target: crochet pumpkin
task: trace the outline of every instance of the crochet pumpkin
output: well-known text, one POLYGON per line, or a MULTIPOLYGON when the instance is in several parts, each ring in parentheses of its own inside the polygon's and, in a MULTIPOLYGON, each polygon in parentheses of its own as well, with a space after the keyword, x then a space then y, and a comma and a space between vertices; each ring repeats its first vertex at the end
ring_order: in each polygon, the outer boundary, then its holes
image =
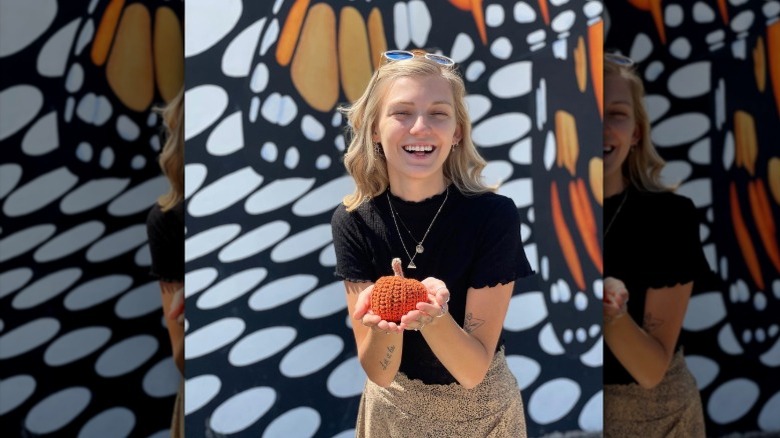
POLYGON ((383 276, 378 279, 371 294, 371 310, 385 321, 400 323, 401 317, 410 311, 416 309, 417 302, 428 302, 428 289, 418 280, 404 278, 400 259, 395 257, 392 261, 392 266, 395 276, 383 276))

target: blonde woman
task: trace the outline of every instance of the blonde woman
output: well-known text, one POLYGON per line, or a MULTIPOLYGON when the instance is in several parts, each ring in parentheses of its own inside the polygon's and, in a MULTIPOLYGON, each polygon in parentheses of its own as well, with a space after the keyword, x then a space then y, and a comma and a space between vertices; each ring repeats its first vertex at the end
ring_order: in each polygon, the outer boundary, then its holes
MULTIPOLYGON (((184 146, 183 127, 184 115, 182 90, 162 111, 167 137, 165 144, 159 158, 159 164, 170 185, 169 191, 160 197, 150 211, 147 218, 147 231, 152 261, 151 274, 159 280, 163 308, 175 363, 182 376, 184 375, 184 298, 183 294, 184 280, 184 212, 183 207, 184 177, 183 150, 184 146)), ((171 437, 183 437, 183 381, 177 394, 172 418, 171 437)))
POLYGON ((604 215, 604 336, 607 346, 604 356, 604 433, 606 437, 705 437, 701 402, 695 381, 685 364, 679 337, 694 281, 707 275, 709 270, 700 245, 695 206, 689 199, 675 194, 660 182, 660 173, 664 164, 650 140, 650 123, 643 104, 644 88, 630 59, 615 55, 607 55, 604 64, 604 215))
POLYGON ((448 57, 422 52, 389 51, 383 54, 383 63, 375 73, 362 97, 346 110, 353 134, 345 159, 346 168, 355 181, 356 189, 333 214, 332 225, 337 260, 336 275, 344 280, 359 360, 368 377, 360 403, 356 431, 358 437, 454 436, 473 437, 526 437, 523 405, 517 383, 507 366, 500 337, 515 279, 532 274, 521 244, 519 215, 512 200, 496 194, 479 179, 485 164, 471 140, 471 127, 464 98, 465 85, 448 57), (368 309, 374 282, 381 276, 392 275, 391 260, 400 257, 406 277, 418 279, 428 288, 430 301, 421 303, 397 322, 383 320, 368 309))

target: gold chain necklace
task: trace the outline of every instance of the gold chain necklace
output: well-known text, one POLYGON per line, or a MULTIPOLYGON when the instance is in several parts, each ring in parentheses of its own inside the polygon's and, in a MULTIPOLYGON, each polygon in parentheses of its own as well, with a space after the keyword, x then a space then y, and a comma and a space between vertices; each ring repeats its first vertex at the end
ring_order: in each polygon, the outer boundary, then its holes
POLYGON ((397 221, 396 216, 401 217, 394 211, 390 197, 390 190, 387 191, 387 198, 393 220, 404 250, 407 256, 411 260, 406 269, 416 269, 416 265, 414 263, 414 259, 416 256, 424 251, 423 243, 430 231, 438 216, 442 210, 448 198, 448 192, 449 186, 447 186, 445 192, 445 197, 422 238, 418 243, 407 227, 407 230, 412 238, 416 243, 414 255, 410 254, 406 246, 397 221))
POLYGON ((615 213, 612 217, 605 230, 604 235, 604 239, 607 235, 607 234, 611 228, 620 212, 627 199, 629 191, 628 187, 627 189, 626 187, 626 191, 615 213))

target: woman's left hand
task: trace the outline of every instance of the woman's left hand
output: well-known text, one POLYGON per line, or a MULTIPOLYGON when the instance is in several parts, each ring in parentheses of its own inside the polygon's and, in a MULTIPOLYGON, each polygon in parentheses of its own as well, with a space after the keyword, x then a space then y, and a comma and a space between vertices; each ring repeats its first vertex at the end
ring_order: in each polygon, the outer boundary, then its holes
POLYGON ((420 330, 426 325, 433 323, 435 319, 444 316, 448 310, 448 302, 450 298, 450 293, 445 283, 441 280, 432 277, 428 277, 421 282, 428 290, 428 302, 420 302, 416 304, 416 309, 409 312, 401 318, 401 327, 407 330, 420 330))

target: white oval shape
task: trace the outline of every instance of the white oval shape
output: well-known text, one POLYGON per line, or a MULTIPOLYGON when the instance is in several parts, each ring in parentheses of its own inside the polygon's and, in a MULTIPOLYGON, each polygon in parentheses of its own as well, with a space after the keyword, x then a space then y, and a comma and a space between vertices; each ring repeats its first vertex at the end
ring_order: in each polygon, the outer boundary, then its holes
POLYGON ((101 126, 109 120, 112 114, 112 104, 106 97, 101 95, 99 96, 93 93, 88 93, 80 100, 76 108, 76 115, 85 123, 97 126, 101 126))
POLYGON ((735 421, 741 418, 751 409, 758 399, 760 391, 758 385, 754 382, 745 378, 736 378, 724 383, 714 390, 707 402, 707 414, 712 421, 718 424, 727 424, 735 421))
POLYGON ((330 167, 332 161, 330 157, 327 155, 320 155, 317 159, 315 163, 315 167, 319 170, 324 170, 330 167))
POLYGON ((510 178, 513 172, 513 167, 509 162, 497 160, 499 161, 490 161, 483 170, 481 175, 484 183, 488 185, 499 185, 510 178))
POLYGON ((4 36, 0 45, 0 57, 7 57, 24 49, 43 35, 54 21, 58 10, 57 0, 44 0, 33 2, 18 0, 16 1, 4 1, 4 8, 8 8, 0 16, 0 26, 3 30, 4 36))
POLYGON ((669 4, 671 5, 667 5, 664 11, 664 21, 667 27, 676 27, 680 25, 684 20, 684 12, 681 6, 673 4, 669 4))
POLYGON ((187 298, 207 288, 218 276, 218 271, 212 267, 207 267, 187 272, 185 275, 185 297, 187 298))
POLYGON ((137 287, 123 295, 117 302, 115 306, 115 313, 119 318, 126 319, 130 319, 146 315, 155 312, 161 312, 162 309, 160 299, 160 288, 158 282, 153 281, 141 286, 137 287))
MULTIPOLYGON (((510 160, 518 164, 529 165, 532 163, 532 143, 530 137, 525 139, 521 140, 513 145, 509 152, 509 156, 510 160)), ((545 149, 545 155, 549 152, 545 149)), ((555 153, 554 148, 551 153, 555 153)))
POLYGON ((515 21, 522 24, 527 23, 532 23, 537 20, 537 15, 535 10, 525 2, 520 1, 515 4, 513 10, 513 14, 515 21))
POLYGON ((252 74, 249 85, 251 90, 255 93, 259 93, 265 90, 266 86, 267 87, 270 75, 268 68, 264 63, 259 63, 255 68, 252 74))
POLYGON ((544 383, 538 387, 530 397, 528 407, 528 414, 536 423, 543 424, 550 424, 560 419, 570 412, 573 407, 579 400, 581 394, 581 390, 578 383, 568 378, 557 378, 544 383))
POLYGON ((188 205, 188 212, 195 217, 203 217, 226 209, 242 199, 257 188, 263 182, 263 177, 259 175, 249 166, 247 166, 222 177, 205 187, 192 197, 188 205))
POLYGON ((249 334, 238 341, 231 349, 228 355, 228 360, 230 364, 236 367, 251 365, 273 356, 288 347, 295 340, 297 333, 295 329, 291 327, 278 326, 262 329, 249 334))
POLYGON ((335 248, 333 244, 331 243, 323 249, 320 253, 319 261, 322 266, 329 267, 336 267, 336 261, 335 248))
POLYGON ((242 31, 232 40, 223 53, 221 61, 221 68, 226 77, 245 77, 249 74, 254 54, 258 45, 260 35, 267 19, 263 17, 242 31))
POLYGON ((686 161, 680 160, 673 160, 675 161, 670 161, 662 168, 660 175, 660 179, 664 185, 675 187, 687 180, 691 175, 693 171, 692 165, 686 161))
POLYGON ((262 40, 260 49, 259 53, 262 57, 266 54, 268 50, 273 44, 277 39, 280 31, 280 27, 278 18, 274 18, 271 22, 262 40))
POLYGON ((514 375, 521 391, 526 389, 537 379, 541 372, 541 367, 538 362, 531 358, 525 356, 515 355, 510 355, 506 357, 508 366, 514 375))
POLYGON ((699 178, 701 179, 690 180, 680 185, 677 189, 676 193, 691 199, 696 207, 700 208, 710 206, 713 198, 712 193, 712 181, 708 178, 699 178))
POLYGON ((207 254, 215 250, 234 238, 241 232, 241 227, 236 224, 225 224, 204 231, 190 237, 185 240, 185 262, 191 261, 207 254))
POLYGON ((297 106, 294 101, 290 96, 283 96, 280 94, 275 92, 267 97, 261 108, 261 114, 266 120, 273 124, 277 124, 281 126, 285 126, 292 122, 297 114, 297 106))
POLYGON ((513 47, 511 42, 508 38, 504 37, 499 37, 492 43, 490 47, 490 51, 492 55, 499 59, 505 60, 510 58, 512 54, 513 47))
POLYGON ((271 422, 264 431, 262 436, 263 438, 284 437, 311 437, 315 435, 321 424, 321 418, 319 413, 314 409, 304 406, 292 409, 282 414, 271 422))
POLYGON ((180 374, 171 357, 165 357, 156 364, 143 376, 142 387, 146 395, 155 398, 160 398, 173 396, 177 393, 179 386, 180 378, 180 374))
POLYGON ((84 327, 72 331, 60 337, 50 344, 44 354, 44 362, 49 366, 54 367, 68 364, 87 356, 103 347, 108 342, 111 337, 111 330, 105 327, 84 327))
POLYGON ((293 378, 297 378, 306 376, 316 372, 325 367, 341 353, 344 347, 344 342, 339 336, 330 334, 325 334, 307 340, 297 345, 286 354, 279 365, 280 372, 286 377, 293 378))
POLYGON ((71 254, 89 245, 99 238, 105 230, 105 226, 102 222, 96 221, 91 221, 79 225, 61 233, 44 244, 34 254, 34 258, 36 262, 43 263, 55 260, 71 254))
POLYGON ((700 113, 686 113, 668 118, 655 126, 652 131, 652 137, 654 144, 660 147, 669 146, 675 146, 695 141, 708 132, 710 128, 710 119, 700 113))
POLYGON ((22 151, 29 156, 40 156, 59 148, 59 137, 57 127, 57 112, 53 111, 37 120, 24 136, 22 143, 22 151))
POLYGON ((138 224, 127 227, 123 230, 118 231, 103 238, 91 246, 87 252, 86 256, 87 260, 93 263, 102 262, 111 259, 140 246, 147 241, 146 224, 138 224))
POLYGON ((218 308, 240 297, 259 284, 267 275, 268 271, 264 268, 250 268, 232 275, 224 279, 201 294, 196 303, 197 309, 208 310, 218 308))
POLYGON ((548 312, 542 292, 527 292, 516 295, 511 298, 504 322, 504 328, 509 331, 521 331, 526 330, 535 326, 541 322, 548 316, 548 312))
POLYGON ((261 152, 260 154, 263 159, 269 162, 275 162, 278 157, 278 148, 274 143, 270 142, 265 142, 261 148, 261 152))
POLYGON ((109 436, 122 437, 130 436, 132 431, 136 424, 136 418, 134 413, 129 409, 122 407, 115 407, 103 411, 88 421, 81 429, 78 436, 80 437, 105 437, 109 436))
POLYGON ((499 98, 515 98, 525 95, 531 91, 533 87, 532 80, 532 61, 522 61, 506 65, 500 68, 491 75, 488 83, 488 87, 492 94, 499 98))
POLYGON ((506 183, 499 187, 498 193, 504 196, 511 198, 514 202, 517 208, 522 208, 527 207, 533 204, 533 191, 532 180, 529 178, 520 178, 506 183))
POLYGON ((126 141, 130 142, 134 141, 138 139, 140 135, 140 127, 131 119, 125 115, 122 114, 117 118, 116 127, 117 132, 122 139, 126 141))
POLYGON ((303 217, 313 216, 322 213, 333 210, 341 203, 343 198, 354 190, 355 186, 354 181, 351 176, 346 175, 327 182, 311 191, 294 204, 292 210, 295 215, 303 217))
POLYGON ((550 25, 553 31, 557 33, 561 33, 569 31, 573 25, 576 19, 576 13, 572 10, 564 10, 552 19, 550 25))
POLYGON ((603 11, 603 6, 601 1, 587 1, 583 7, 583 11, 588 18, 600 17, 603 11))
POLYGON ((727 314, 726 309, 721 292, 709 292, 692 296, 683 323, 683 329, 690 331, 699 331, 707 329, 713 326, 725 318, 727 314))
POLYGON ((36 211, 44 207, 57 199, 77 184, 79 178, 68 170, 66 167, 61 167, 52 171, 42 175, 27 183, 13 192, 6 200, 3 206, 3 210, 5 214, 11 217, 15 217, 25 215, 36 211))
POLYGON ((653 82, 664 72, 665 68, 664 64, 660 61, 651 61, 645 70, 645 81, 653 82))
POLYGON ((688 39, 684 37, 680 37, 673 40, 669 46, 669 51, 674 57, 678 59, 685 60, 689 58, 692 52, 692 46, 688 39))
POLYGON ((22 174, 22 166, 14 163, 9 163, 0 165, 0 200, 13 190, 21 178, 22 174))
POLYGON ((242 319, 235 317, 227 317, 208 324, 186 335, 185 340, 185 359, 192 359, 203 356, 219 349, 234 341, 242 334, 245 328, 245 324, 242 319))
POLYGON ((715 380, 719 372, 719 365, 713 360, 704 356, 690 355, 686 355, 685 360, 686 364, 696 381, 698 390, 702 390, 715 380))
POLYGON ((710 83, 711 79, 712 62, 708 61, 701 61, 685 65, 671 74, 668 80, 667 86, 672 95, 679 98, 691 98, 700 96, 711 93, 710 83))
POLYGON ((575 294, 574 299, 575 308, 579 311, 583 311, 587 308, 588 304, 588 302, 587 298, 583 292, 579 291, 575 294))
POLYGON ((474 61, 466 68, 466 72, 465 76, 468 81, 473 82, 479 79, 480 76, 485 72, 486 68, 484 62, 480 61, 474 61))
POLYGON ((780 410, 780 391, 772 396, 764 405, 759 414, 757 423, 760 429, 764 431, 775 431, 780 430, 780 418, 777 414, 780 410))
POLYGON ((3 250, 0 253, 0 262, 4 262, 29 251, 48 239, 56 232, 56 227, 51 224, 43 224, 24 229, 17 232, 0 240, 0 246, 3 250))
POLYGON ((248 428, 256 422, 271 409, 277 398, 275 390, 269 387, 254 387, 246 390, 232 396, 223 402, 214 410, 209 419, 209 427, 214 431, 221 434, 233 434, 244 430, 248 428))
POLYGON ((301 123, 301 131, 306 138, 311 141, 320 141, 325 135, 325 129, 323 125, 313 117, 308 114, 303 116, 301 123))
POLYGON ((714 11, 709 5, 702 1, 697 1, 693 8, 693 17, 695 22, 702 23, 708 23, 714 21, 716 16, 714 11))
POLYGON ((109 169, 113 164, 115 159, 115 155, 113 150, 110 146, 105 148, 101 152, 99 160, 99 165, 105 169, 109 169))
POLYGON ((241 0, 226 0, 216 3, 206 0, 188 0, 187 9, 184 19, 185 40, 184 54, 185 58, 194 56, 207 50, 216 44, 231 32, 239 21, 243 9, 241 0))
MULTIPOLYGON (((188 89, 185 93, 185 141, 191 139, 204 131, 220 118, 227 107, 229 99, 226 91, 219 86, 207 84, 188 89)), ((197 2, 204 3, 202 0, 196 0, 197 2)), ((212 29, 211 24, 207 28, 212 29)), ((236 0, 228 0, 232 2, 236 0)), ((186 15, 190 15, 189 11, 186 15)))
POLYGON ((471 121, 473 123, 480 119, 489 112, 492 106, 492 101, 488 97, 481 95, 467 95, 465 99, 471 121))
POLYGON ((635 37, 629 52, 629 57, 637 63, 645 61, 650 55, 653 52, 655 45, 646 33, 639 33, 635 37))
POLYGON ((428 41, 428 36, 431 29, 432 23, 431 15, 424 1, 420 0, 410 0, 408 4, 408 17, 405 19, 409 22, 410 28, 410 37, 412 42, 418 47, 425 47, 428 41))
POLYGON ((94 279, 80 285, 67 294, 64 300, 64 306, 71 311, 77 311, 89 308, 104 302, 116 296, 124 291, 133 284, 133 280, 130 276, 124 275, 110 275, 94 279))
POLYGON ((780 366, 780 338, 778 338, 773 345, 773 346, 763 353, 759 358, 762 364, 768 367, 775 367, 780 366))
POLYGON ((242 119, 243 115, 242 111, 237 111, 223 119, 212 131, 209 135, 206 144, 207 151, 212 155, 217 156, 225 156, 244 148, 243 128, 242 119))
POLYGON ((338 281, 319 288, 311 293, 302 301, 299 309, 301 316, 307 319, 315 319, 325 317, 336 313, 346 309, 347 305, 344 295, 345 293, 343 281, 338 281))
POLYGON ((360 395, 363 390, 367 377, 356 355, 347 359, 335 368, 328 377, 327 382, 327 388, 330 394, 339 398, 348 398, 360 395))
POLYGON ((752 10, 743 10, 735 16, 729 21, 729 25, 733 31, 737 34, 749 31, 754 22, 755 16, 752 10))
POLYGON ((285 178, 274 180, 251 195, 247 200, 245 204, 245 208, 248 214, 256 215, 272 211, 292 202, 299 197, 310 190, 317 181, 313 178, 285 178))
POLYGON ((130 178, 102 178, 89 181, 74 190, 64 197, 60 204, 60 208, 64 214, 74 214, 83 212, 89 210, 113 199, 127 187, 130 183, 130 178))
POLYGON ((737 339, 732 327, 730 323, 726 323, 721 329, 718 334, 718 343, 721 349, 725 352, 732 355, 738 355, 744 352, 737 339))
POLYGON ((583 431, 590 432, 597 432, 603 430, 603 390, 600 390, 590 398, 583 408, 578 418, 578 425, 583 431))
POLYGON ((53 318, 39 318, 15 328, 8 332, 0 336, 0 345, 4 345, 0 352, 0 359, 8 359, 23 354, 40 346, 46 343, 54 337, 58 332, 60 328, 60 322, 53 318))
POLYGON ((450 55, 451 58, 457 63, 462 63, 472 55, 475 47, 473 41, 470 36, 464 33, 459 33, 454 40, 450 55))
POLYGON ((121 376, 133 371, 141 366, 154 355, 159 346, 158 341, 153 337, 149 335, 140 335, 125 339, 113 345, 101 354, 95 364, 95 371, 102 377, 107 378, 121 376))
POLYGON ((77 56, 81 55, 80 54, 87 45, 92 42, 95 30, 95 26, 92 18, 88 18, 85 24, 80 33, 76 43, 76 47, 73 53, 77 56))
POLYGON ((651 123, 654 123, 666 114, 671 106, 669 99, 667 97, 659 95, 647 95, 644 99, 644 103, 651 123))
POLYGON ((485 8, 485 22, 487 26, 492 27, 498 27, 502 25, 505 19, 505 12, 502 6, 495 4, 491 4, 485 8))
POLYGON ((488 118, 476 125, 473 131, 474 140, 477 145, 483 147, 490 147, 503 145, 515 141, 528 134, 531 128, 531 121, 529 117, 522 113, 505 113, 488 118))
POLYGON ((557 337, 554 330, 552 323, 548 322, 542 329, 539 334, 538 339, 539 344, 543 351, 551 355, 559 355, 565 353, 564 349, 557 337))
POLYGON ((83 84, 85 75, 83 67, 78 63, 73 63, 71 67, 66 78, 65 87, 68 92, 72 93, 76 93, 80 89, 83 84))
POLYGON ((214 399, 221 389, 221 381, 216 375, 202 375, 190 378, 185 381, 184 394, 184 410, 185 416, 197 411, 214 399))
POLYGON ((29 375, 17 375, 0 380, 0 391, 3 395, 3 402, 0 406, 0 415, 4 415, 24 403, 34 392, 37 385, 35 379, 29 375))
POLYGON ((271 253, 271 260, 277 263, 282 263, 294 260, 304 256, 323 247, 332 241, 331 227, 330 224, 321 224, 293 235, 287 238, 276 246, 271 253))
POLYGON ((33 276, 33 271, 29 268, 23 267, 25 268, 19 268, 4 272, 0 276, 0 299, 11 293, 26 285, 33 276))
POLYGON ((290 225, 283 221, 274 221, 263 225, 242 235, 230 243, 221 250, 218 255, 218 259, 224 263, 228 263, 244 259, 257 254, 271 247, 286 237, 290 230, 290 225))
POLYGON ((110 203, 108 207, 108 211, 111 215, 120 217, 127 216, 143 211, 149 210, 155 204, 158 197, 169 190, 169 182, 165 176, 161 175, 142 182, 131 188, 119 196, 110 203))
POLYGON ((70 387, 57 392, 48 396, 30 409, 25 418, 25 428, 29 431, 36 434, 46 434, 54 432, 66 426, 80 414, 81 414, 88 405, 92 397, 90 390, 83 387, 70 387))
MULTIPOLYGON (((34 86, 26 85, 16 85, 0 91, 0 107, 5 108, 13 108, 13 111, 8 111, 3 114, 4 123, 0 128, 0 140, 3 140, 11 136, 20 130, 30 122, 39 112, 43 104, 43 96, 40 90, 34 86)), ((10 38, 4 38, 5 41, 10 38)))
MULTIPOLYGON (((586 352, 580 356, 580 361, 585 365, 594 368, 602 367, 603 363, 603 338, 599 338, 599 340, 586 352)), ((585 331, 581 327, 578 331, 578 340, 583 343, 585 336, 585 331)))
POLYGON ((16 310, 22 310, 32 308, 53 298, 71 286, 80 278, 82 273, 80 269, 76 268, 68 268, 48 275, 36 281, 17 294, 14 298, 12 305, 16 310))
POLYGON ((267 284, 253 293, 249 300, 249 306, 252 310, 261 311, 271 309, 282 305, 292 301, 307 293, 317 285, 318 281, 317 277, 312 275, 299 274, 275 280, 267 284))

